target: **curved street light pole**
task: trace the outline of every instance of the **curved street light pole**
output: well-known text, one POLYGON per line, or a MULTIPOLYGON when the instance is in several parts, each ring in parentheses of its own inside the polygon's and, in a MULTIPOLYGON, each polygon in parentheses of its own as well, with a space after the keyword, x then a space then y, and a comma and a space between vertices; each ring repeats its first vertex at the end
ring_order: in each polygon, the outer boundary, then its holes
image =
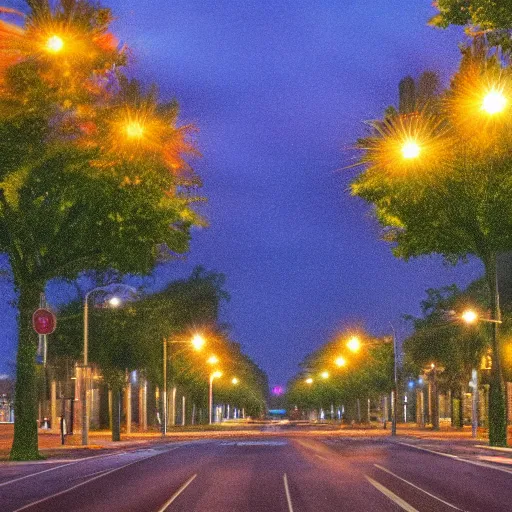
POLYGON ((84 335, 83 340, 83 363, 81 385, 81 415, 82 437, 82 445, 88 445, 89 427, 88 394, 88 344, 89 326, 88 322, 89 306, 88 302, 90 295, 99 291, 110 293, 116 293, 111 290, 116 286, 128 290, 133 293, 137 292, 132 286, 121 284, 113 284, 113 285, 97 287, 87 292, 84 297, 84 318, 83 331, 84 335))

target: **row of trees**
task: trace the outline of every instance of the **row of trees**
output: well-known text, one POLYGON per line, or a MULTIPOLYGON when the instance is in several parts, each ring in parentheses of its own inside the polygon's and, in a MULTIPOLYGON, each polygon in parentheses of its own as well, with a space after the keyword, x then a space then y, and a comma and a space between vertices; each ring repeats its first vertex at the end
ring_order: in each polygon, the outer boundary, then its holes
POLYGON ((435 73, 425 73, 416 88, 412 78, 402 82, 400 107, 387 109, 383 118, 369 123, 368 135, 357 143, 361 154, 359 164, 365 168, 352 182, 351 192, 373 205, 375 216, 383 228, 383 238, 393 245, 393 252, 397 257, 406 259, 437 253, 454 263, 471 255, 481 259, 485 269, 485 283, 477 285, 488 306, 492 327, 484 337, 477 331, 462 333, 456 325, 439 327, 438 322, 446 305, 461 299, 461 294, 455 289, 432 291, 424 305, 424 317, 415 321, 416 332, 405 344, 409 364, 417 369, 434 357, 448 366, 446 377, 459 387, 482 353, 490 351, 492 362, 490 371, 489 434, 490 445, 507 445, 506 415, 502 355, 503 333, 497 330, 501 319, 497 278, 497 254, 512 250, 512 118, 510 107, 512 100, 512 69, 510 65, 512 22, 511 6, 489 0, 439 0, 435 3, 439 12, 431 21, 432 25, 443 28, 452 24, 465 26, 472 40, 463 50, 459 69, 452 78, 448 89, 441 91, 435 73))
MULTIPOLYGON (((216 382, 216 398, 237 407, 243 408, 251 415, 258 416, 264 413, 267 387, 266 375, 242 352, 238 344, 230 340, 228 334, 219 324, 219 311, 222 301, 229 297, 224 287, 223 275, 197 267, 189 278, 172 282, 160 292, 140 297, 116 308, 99 306, 91 308, 89 315, 89 361, 97 367, 104 382, 113 393, 114 401, 118 400, 122 389, 126 386, 126 374, 135 370, 155 386, 163 390, 163 343, 167 343, 167 383, 189 397, 190 402, 207 408, 208 382, 211 371, 222 369, 224 377, 216 382), (199 332, 206 342, 201 352, 195 352, 189 340, 199 332), (208 365, 207 358, 214 353, 220 362, 214 367, 208 365), (239 380, 236 386, 231 385, 231 380, 234 376, 239 380)), ((50 364, 57 372, 69 366, 68 362, 80 361, 83 347, 83 304, 80 299, 63 307, 59 314, 59 327, 49 345, 50 364)), ((113 432, 113 437, 118 439, 120 432, 113 432)), ((114 422, 115 427, 119 428, 119 422, 114 422)))
MULTIPOLYGON (((11 459, 35 459, 39 457, 37 440, 36 337, 31 325, 31 317, 48 282, 54 279, 72 280, 89 270, 141 274, 149 273, 157 262, 188 250, 191 227, 204 223, 191 206, 201 198, 196 195, 200 182, 187 161, 198 153, 192 138, 193 126, 179 124, 177 102, 159 102, 156 86, 146 90, 134 79, 128 79, 125 73, 130 60, 129 49, 120 43, 110 29, 113 18, 111 11, 90 0, 27 0, 23 12, 0 6, 0 191, 0 252, 8 256, 10 273, 17 292, 18 322, 19 326, 16 372, 14 439, 11 452, 11 459)), ((133 367, 135 359, 145 357, 145 351, 126 345, 126 367, 133 367)), ((110 326, 129 322, 125 312, 118 312, 119 321, 105 323, 110 326)), ((107 347, 98 346, 98 356, 107 347)))
POLYGON ((375 400, 391 392, 393 388, 393 379, 394 359, 392 338, 376 338, 361 330, 338 336, 307 356, 301 364, 301 371, 289 382, 286 397, 289 410, 299 409, 304 411, 319 409, 329 410, 333 407, 338 408, 346 405, 346 417, 355 420, 358 400, 367 399, 375 400), (351 340, 356 340, 361 345, 356 351, 352 351, 347 347, 351 340))

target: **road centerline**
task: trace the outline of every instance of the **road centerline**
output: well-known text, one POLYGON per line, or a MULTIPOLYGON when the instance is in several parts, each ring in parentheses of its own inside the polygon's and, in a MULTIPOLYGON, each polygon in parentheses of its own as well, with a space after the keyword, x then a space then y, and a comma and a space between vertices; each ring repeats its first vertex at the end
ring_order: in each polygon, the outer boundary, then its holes
POLYGON ((288 506, 288 510, 289 512, 293 512, 293 507, 290 494, 287 476, 286 472, 283 476, 283 479, 286 497, 288 506))
POLYGON ((394 493, 378 482, 369 477, 370 476, 365 475, 365 477, 369 482, 372 485, 378 490, 400 507, 407 512, 420 512, 412 506, 411 505, 394 493))
POLYGON ((180 496, 193 481, 197 476, 197 474, 194 474, 180 487, 158 511, 159 512, 165 512, 168 507, 180 496))
POLYGON ((374 464, 374 466, 383 471, 402 481, 424 493, 433 498, 454 509, 464 512, 463 510, 448 502, 440 498, 403 478, 397 475, 388 469, 378 464, 374 464))

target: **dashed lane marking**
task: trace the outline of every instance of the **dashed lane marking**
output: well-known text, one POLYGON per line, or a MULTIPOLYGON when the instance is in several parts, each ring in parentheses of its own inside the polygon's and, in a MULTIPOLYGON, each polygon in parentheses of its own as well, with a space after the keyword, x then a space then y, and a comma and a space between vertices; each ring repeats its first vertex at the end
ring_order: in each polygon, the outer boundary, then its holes
POLYGON ((413 507, 408 503, 378 482, 369 477, 370 476, 365 475, 366 478, 374 487, 407 512, 420 512, 413 507))
POLYGON ((288 506, 288 510, 289 512, 293 512, 293 507, 291 499, 288 483, 287 475, 286 472, 283 476, 283 480, 284 484, 286 497, 288 506))
POLYGON ((175 500, 192 482, 197 476, 197 474, 195 474, 187 480, 171 497, 159 510, 158 512, 165 512, 165 511, 175 500))
POLYGON ((432 494, 418 486, 399 476, 394 473, 388 469, 378 464, 374 464, 374 466, 400 480, 417 489, 431 497, 456 510, 462 511, 463 510, 450 503, 432 494))

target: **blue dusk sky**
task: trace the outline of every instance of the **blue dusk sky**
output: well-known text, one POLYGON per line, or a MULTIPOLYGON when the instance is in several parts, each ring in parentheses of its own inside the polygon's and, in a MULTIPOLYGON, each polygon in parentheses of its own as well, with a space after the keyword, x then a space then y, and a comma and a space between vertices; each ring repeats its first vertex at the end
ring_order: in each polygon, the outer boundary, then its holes
MULTIPOLYGON (((209 201, 202 211, 211 224, 208 229, 194 230, 188 259, 163 265, 155 271, 156 287, 188 274, 195 265, 225 273, 232 300, 224 307, 223 320, 232 324, 232 336, 268 374, 271 385, 284 384, 293 376, 304 356, 333 337, 343 326, 362 325, 377 335, 389 332, 391 322, 404 335, 403 313, 417 314, 426 289, 456 283, 463 286, 482 274, 481 265, 475 261, 453 267, 444 265, 441 258, 434 257, 405 262, 394 258, 388 245, 379 239, 379 230, 368 205, 348 194, 348 185, 358 170, 346 170, 357 158, 352 145, 365 131, 364 121, 380 117, 387 105, 397 104, 398 83, 406 74, 416 77, 425 70, 438 70, 445 85, 458 66, 460 55, 457 44, 464 38, 461 29, 442 31, 426 26, 434 11, 429 0, 222 0, 124 1, 109 0, 102 3, 112 8, 116 17, 114 31, 133 51, 132 73, 147 83, 158 83, 163 100, 176 98, 181 106, 181 120, 198 126, 198 144, 203 157, 192 163, 205 183, 202 191, 209 201)), ((0 282, 0 316, 3 326, 0 333, 0 373, 11 371, 15 353, 15 316, 10 301, 15 297, 11 284, 5 279, 0 282)), ((68 292, 60 287, 50 289, 49 301, 60 302, 68 292)), ((2 2, 17 7, 21 2, 2 2)))

